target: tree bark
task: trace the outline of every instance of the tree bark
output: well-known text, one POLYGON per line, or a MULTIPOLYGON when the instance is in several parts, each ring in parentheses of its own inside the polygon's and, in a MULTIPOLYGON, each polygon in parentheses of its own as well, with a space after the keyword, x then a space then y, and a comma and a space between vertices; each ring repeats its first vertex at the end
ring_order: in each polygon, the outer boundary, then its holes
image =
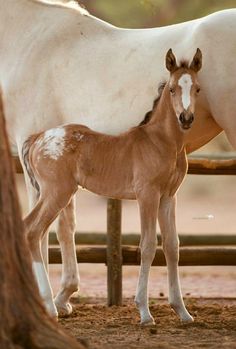
POLYGON ((65 349, 83 348, 83 346, 71 338, 60 329, 57 323, 47 315, 41 300, 34 278, 31 265, 31 259, 24 233, 23 224, 20 211, 16 189, 9 147, 7 139, 4 117, 1 92, 0 95, 0 349, 65 349))

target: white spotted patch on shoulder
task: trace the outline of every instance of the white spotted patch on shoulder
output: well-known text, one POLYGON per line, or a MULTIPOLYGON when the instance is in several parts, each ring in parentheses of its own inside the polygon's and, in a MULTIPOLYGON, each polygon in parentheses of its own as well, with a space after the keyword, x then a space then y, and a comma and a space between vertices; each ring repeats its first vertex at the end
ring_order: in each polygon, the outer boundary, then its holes
POLYGON ((75 137, 77 141, 81 141, 83 139, 84 135, 79 133, 78 132, 75 136, 75 137))
POLYGON ((56 160, 63 155, 65 146, 65 135, 66 133, 64 127, 58 127, 46 131, 43 136, 38 142, 39 149, 42 151, 44 156, 56 160))

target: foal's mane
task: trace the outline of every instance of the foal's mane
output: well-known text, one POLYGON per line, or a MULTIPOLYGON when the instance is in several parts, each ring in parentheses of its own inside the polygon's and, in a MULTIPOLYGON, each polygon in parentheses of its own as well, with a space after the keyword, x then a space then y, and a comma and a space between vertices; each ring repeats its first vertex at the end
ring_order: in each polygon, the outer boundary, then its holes
POLYGON ((152 110, 148 111, 145 115, 144 118, 139 125, 140 126, 147 124, 150 121, 152 117, 152 115, 156 108, 161 98, 162 94, 167 82, 165 81, 166 82, 161 82, 158 87, 158 95, 154 101, 152 110))
POLYGON ((181 60, 178 66, 178 70, 180 68, 189 69, 189 62, 183 59, 184 60, 181 60))

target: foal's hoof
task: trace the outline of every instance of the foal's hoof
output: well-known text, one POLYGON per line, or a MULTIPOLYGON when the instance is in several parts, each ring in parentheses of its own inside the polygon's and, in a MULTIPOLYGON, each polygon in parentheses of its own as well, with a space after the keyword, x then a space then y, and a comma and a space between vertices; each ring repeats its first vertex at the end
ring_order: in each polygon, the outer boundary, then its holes
POLYGON ((70 316, 73 310, 73 309, 70 303, 68 302, 69 303, 61 304, 57 304, 56 302, 57 312, 58 310, 58 315, 61 319, 62 318, 70 316))
POLYGON ((189 314, 186 314, 185 316, 181 318, 181 320, 182 322, 187 324, 188 323, 193 323, 194 322, 194 318, 189 314))
POLYGON ((140 323, 141 326, 143 327, 147 327, 155 325, 155 321, 151 316, 150 318, 142 319, 140 323))

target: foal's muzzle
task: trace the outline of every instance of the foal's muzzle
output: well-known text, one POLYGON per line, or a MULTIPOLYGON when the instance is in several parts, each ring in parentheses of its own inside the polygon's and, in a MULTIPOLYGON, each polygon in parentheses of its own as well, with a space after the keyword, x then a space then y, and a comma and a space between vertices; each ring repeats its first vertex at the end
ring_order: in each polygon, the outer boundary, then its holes
POLYGON ((187 130, 190 128, 194 120, 194 115, 193 113, 187 114, 184 112, 182 112, 179 117, 179 122, 182 129, 187 130))

